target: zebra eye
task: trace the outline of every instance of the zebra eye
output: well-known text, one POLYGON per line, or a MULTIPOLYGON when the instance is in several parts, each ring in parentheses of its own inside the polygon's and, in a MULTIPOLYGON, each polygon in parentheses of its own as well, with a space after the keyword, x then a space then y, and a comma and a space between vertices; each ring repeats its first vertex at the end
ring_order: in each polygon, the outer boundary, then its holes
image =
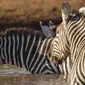
POLYGON ((54 61, 55 60, 57 60, 59 59, 55 56, 53 56, 54 61))

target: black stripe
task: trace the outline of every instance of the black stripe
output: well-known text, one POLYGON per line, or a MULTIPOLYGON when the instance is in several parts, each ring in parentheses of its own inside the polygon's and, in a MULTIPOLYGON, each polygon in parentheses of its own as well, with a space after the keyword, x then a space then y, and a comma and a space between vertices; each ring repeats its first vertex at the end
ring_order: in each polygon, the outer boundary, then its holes
POLYGON ((15 55, 16 65, 19 66, 18 63, 19 62, 18 57, 17 46, 17 38, 18 34, 16 32, 15 35, 15 55))
POLYGON ((6 43, 6 48, 7 60, 9 64, 9 55, 8 52, 9 54, 8 49, 9 49, 8 46, 9 45, 8 34, 6 37, 7 42, 6 43))
POLYGON ((21 58, 20 56, 21 44, 22 43, 21 40, 22 35, 19 33, 19 46, 17 52, 18 55, 17 55, 19 62, 20 67, 22 67, 21 58))
POLYGON ((28 42, 27 41, 27 37, 29 36, 26 31, 24 34, 24 41, 23 45, 24 43, 23 48, 23 61, 26 69, 28 70, 28 68, 26 64, 27 56, 25 51, 26 47, 26 45, 28 42))

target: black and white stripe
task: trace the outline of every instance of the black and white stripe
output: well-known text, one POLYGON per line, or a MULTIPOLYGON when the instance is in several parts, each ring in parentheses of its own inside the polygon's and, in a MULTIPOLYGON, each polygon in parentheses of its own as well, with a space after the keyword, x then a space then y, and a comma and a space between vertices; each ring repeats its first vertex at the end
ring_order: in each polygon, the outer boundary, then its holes
POLYGON ((69 47, 70 45, 68 41, 68 38, 64 29, 63 23, 61 23, 57 28, 57 29, 59 33, 57 34, 56 35, 54 38, 50 47, 50 52, 49 53, 50 55, 48 57, 49 60, 54 63, 62 63, 61 59, 62 60, 63 58, 63 60, 67 58, 69 56, 70 58, 71 55, 69 47))
MULTIPOLYGON (((67 4, 69 3, 64 3, 62 8, 62 12, 64 16, 63 17, 62 15, 63 19, 64 25, 63 23, 64 29, 65 29, 67 30, 68 40, 70 44, 70 47, 71 57, 73 64, 71 72, 70 77, 71 84, 69 85, 85 85, 85 17, 84 13, 83 14, 82 12, 78 13, 71 13, 71 11, 68 12, 69 8, 65 6, 69 5, 67 4), (67 12, 65 14, 65 12, 67 8, 67 12), (67 19, 65 16, 68 16, 67 19)), ((84 11, 82 11, 84 12, 85 8, 84 10, 83 8, 84 11)))
POLYGON ((60 30, 59 34, 60 32, 59 36, 61 36, 61 38, 59 40, 61 39, 61 41, 59 43, 58 40, 56 40, 55 43, 57 43, 53 45, 53 48, 56 47, 57 50, 55 51, 53 51, 53 49, 52 50, 53 52, 56 52, 51 55, 51 59, 53 59, 57 61, 57 60, 61 60, 69 58, 67 57, 71 58, 72 62, 72 64, 71 62, 72 66, 69 74, 70 85, 85 85, 85 17, 84 13, 80 12, 81 13, 75 13, 77 12, 73 13, 71 12, 71 8, 68 2, 66 1, 65 1, 62 6, 62 14, 63 24, 62 22, 63 26, 63 28, 64 29, 60 30), (58 48, 57 44, 60 43, 61 47, 62 48, 58 48), (70 55, 70 56, 67 55, 71 54, 70 55), (54 58, 55 57, 57 58, 54 58))
POLYGON ((43 33, 36 30, 29 30, 31 29, 27 30, 23 30, 18 28, 19 29, 12 29, 5 32, 7 33, 0 35, 0 63, 5 64, 10 64, 15 65, 19 67, 23 67, 23 66, 33 74, 56 74, 54 73, 59 74, 65 74, 63 75, 67 76, 70 70, 69 70, 71 66, 70 63, 70 58, 68 57, 66 61, 65 61, 61 64, 54 64, 48 60, 47 56, 49 53, 49 51, 51 44, 52 43, 54 38, 47 38, 43 33))
MULTIPOLYGON (((52 48, 53 53, 51 53, 51 58, 52 62, 54 59, 55 61, 60 60, 67 59, 68 57, 71 58, 72 63, 71 61, 72 66, 70 70, 69 77, 70 85, 85 85, 85 17, 84 13, 83 13, 81 12, 77 13, 79 12, 72 13, 71 8, 68 2, 66 1, 65 1, 62 6, 62 14, 63 24, 62 22, 63 26, 62 24, 63 27, 61 31, 60 29, 59 36, 61 36, 61 38, 56 40, 55 43, 57 44, 53 44, 53 48, 56 48, 53 50, 52 48), (58 45, 59 43, 61 48, 58 48, 58 45), (67 54, 69 55, 70 53, 70 56, 67 56, 67 54), (62 39, 61 40, 61 41, 58 40, 62 39), (55 50, 56 49, 58 50, 55 50)), ((85 9, 83 9, 83 12, 85 11, 85 9)), ((57 38, 57 37, 58 36, 54 37, 57 38)))

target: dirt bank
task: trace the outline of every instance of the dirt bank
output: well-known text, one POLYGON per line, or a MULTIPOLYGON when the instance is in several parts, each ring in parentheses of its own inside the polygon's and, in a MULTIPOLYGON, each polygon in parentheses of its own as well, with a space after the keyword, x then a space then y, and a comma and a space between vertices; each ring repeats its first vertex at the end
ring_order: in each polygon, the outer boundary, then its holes
MULTIPOLYGON (((56 24, 59 24, 61 21, 61 6, 63 2, 63 0, 0 0, 0 30, 4 30, 11 27, 22 27, 26 26, 26 27, 30 28, 30 27, 38 29, 38 28, 40 29, 39 21, 41 20, 45 23, 48 24, 48 21, 51 20, 56 24)), ((74 9, 78 10, 80 7, 85 6, 85 0, 67 0, 71 5, 73 9, 74 9)))

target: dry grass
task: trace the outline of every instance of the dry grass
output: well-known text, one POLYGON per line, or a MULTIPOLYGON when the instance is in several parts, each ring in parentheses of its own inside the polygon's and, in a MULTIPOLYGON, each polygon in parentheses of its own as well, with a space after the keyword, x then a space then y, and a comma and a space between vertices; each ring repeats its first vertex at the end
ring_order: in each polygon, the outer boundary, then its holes
POLYGON ((0 18, 3 18, 1 17, 5 18, 10 19, 10 18, 16 20, 16 19, 20 20, 24 20, 29 19, 29 20, 39 18, 46 17, 44 18, 49 17, 49 18, 52 17, 50 18, 57 16, 57 14, 59 14, 58 10, 60 9, 61 5, 61 4, 63 0, 58 0, 60 1, 55 0, 51 1, 53 0, 0 0, 0 18))
MULTIPOLYGON (((18 22, 22 23, 20 22, 24 23, 22 22, 26 23, 28 22, 28 23, 32 21, 45 20, 56 19, 56 17, 60 17, 61 15, 61 7, 63 0, 0 0, 0 25, 6 23, 6 24, 9 23, 9 24, 14 23, 20 23, 18 22)), ((68 0, 73 8, 77 9, 80 8, 80 7, 85 5, 85 0, 68 0), (76 3, 77 1, 77 5, 76 3)))

